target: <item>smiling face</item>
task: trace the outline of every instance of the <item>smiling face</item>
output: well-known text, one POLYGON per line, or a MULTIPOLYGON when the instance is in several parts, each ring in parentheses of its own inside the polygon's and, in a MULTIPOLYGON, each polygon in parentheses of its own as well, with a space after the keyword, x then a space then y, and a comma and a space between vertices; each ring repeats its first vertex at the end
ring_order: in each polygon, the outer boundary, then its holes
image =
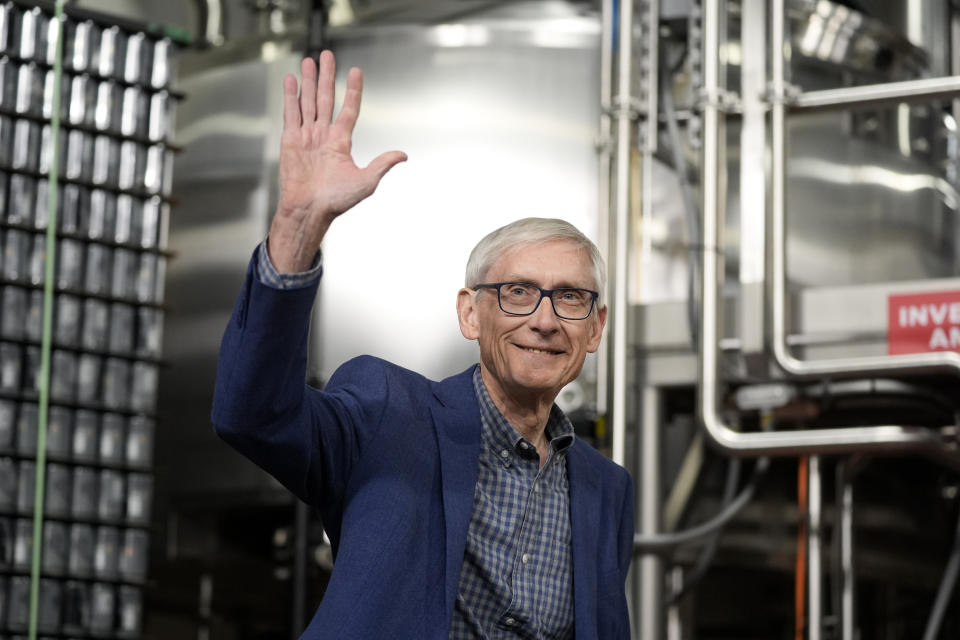
MULTIPOLYGON (((498 305, 496 291, 489 289, 462 289, 457 297, 461 331, 466 338, 478 340, 484 381, 493 398, 509 399, 513 405, 546 400, 552 403, 559 391, 579 374, 587 353, 594 352, 598 348, 606 315, 606 307, 595 309, 587 319, 567 320, 557 317, 548 299, 543 299, 535 312, 528 316, 514 316, 504 313, 498 305)), ((586 251, 569 240, 554 240, 508 249, 484 275, 484 282, 525 282, 535 284, 542 288, 573 287, 596 289, 591 262, 586 251)))

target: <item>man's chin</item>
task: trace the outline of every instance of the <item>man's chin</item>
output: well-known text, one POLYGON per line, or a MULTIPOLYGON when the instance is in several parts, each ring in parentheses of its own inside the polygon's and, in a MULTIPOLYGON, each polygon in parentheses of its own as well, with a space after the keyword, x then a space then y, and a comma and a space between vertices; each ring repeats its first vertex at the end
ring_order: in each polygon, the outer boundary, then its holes
POLYGON ((526 395, 532 395, 557 394, 564 384, 560 376, 553 374, 541 373, 534 372, 514 376, 514 384, 517 391, 526 395))

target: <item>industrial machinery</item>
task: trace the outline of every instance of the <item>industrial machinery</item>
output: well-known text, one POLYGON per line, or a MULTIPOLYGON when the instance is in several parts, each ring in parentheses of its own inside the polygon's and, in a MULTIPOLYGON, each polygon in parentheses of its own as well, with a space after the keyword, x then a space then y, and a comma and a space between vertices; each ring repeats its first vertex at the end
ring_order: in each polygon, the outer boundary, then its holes
POLYGON ((956 612, 947 617, 960 551, 956 533, 956 347, 945 338, 952 329, 943 313, 957 297, 954 98, 957 94, 949 3, 906 3, 899 13, 887 3, 776 2, 705 2, 685 15, 665 19, 658 2, 609 6, 603 22, 618 39, 615 87, 606 61, 603 96, 612 117, 602 123, 617 145, 610 164, 614 280, 610 391, 615 455, 635 471, 641 491, 634 602, 638 637, 951 637, 956 634, 956 612), (738 489, 739 460, 729 460, 726 481, 714 478, 716 514, 692 527, 717 466, 703 464, 701 433, 721 456, 752 459, 752 478, 738 489), (673 183, 665 193, 661 156, 672 169, 673 183), (723 589, 744 590, 734 599, 723 589))
POLYGON ((207 422, 217 345, 251 250, 265 235, 275 197, 281 79, 305 52, 331 47, 342 67, 362 66, 368 80, 354 149, 362 161, 389 147, 407 150, 411 160, 389 175, 374 198, 338 222, 325 241, 325 271, 314 323, 311 376, 320 385, 342 360, 370 352, 437 378, 457 372, 477 358, 455 329, 453 299, 468 250, 484 232, 523 214, 567 217, 598 241, 610 264, 608 345, 559 399, 578 419, 578 432, 630 469, 637 484, 637 554, 629 587, 636 638, 948 638, 960 633, 954 585, 958 571, 957 354, 960 337, 957 99, 960 46, 958 10, 949 0, 645 0, 229 2, 198 2, 210 47, 183 58, 179 85, 189 97, 178 113, 177 213, 172 222, 166 339, 170 367, 161 371, 157 443, 157 539, 152 556, 154 627, 181 637, 295 637, 322 589, 330 558, 318 523, 274 482, 216 441, 207 422), (435 291, 416 318, 386 314, 368 286, 385 278, 428 282, 435 291), (224 27, 249 14, 260 30, 240 36, 224 27))
POLYGON ((163 319, 163 290, 171 181, 173 109, 179 95, 172 88, 174 41, 160 29, 52 2, 4 2, 0 4, 0 236, 3 248, 0 272, 0 637, 71 637, 138 638, 142 631, 153 486, 152 456, 163 319))

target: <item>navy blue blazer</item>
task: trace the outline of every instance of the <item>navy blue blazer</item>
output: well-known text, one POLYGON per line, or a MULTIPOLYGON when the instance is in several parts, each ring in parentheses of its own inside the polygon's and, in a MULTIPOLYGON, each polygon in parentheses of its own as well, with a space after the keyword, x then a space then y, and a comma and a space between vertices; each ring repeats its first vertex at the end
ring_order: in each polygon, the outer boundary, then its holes
MULTIPOLYGON (((318 511, 333 546, 335 566, 323 600, 302 638, 365 640, 446 640, 454 606, 477 478, 480 449, 480 414, 471 378, 473 368, 438 383, 375 357, 359 357, 338 368, 323 392, 304 385, 308 326, 317 287, 282 291, 262 285, 255 275, 256 253, 221 344, 212 417, 217 433, 318 511)), ((633 487, 628 473, 582 441, 575 441, 567 456, 571 511, 575 627, 577 640, 630 639, 625 587, 633 539, 633 487)))

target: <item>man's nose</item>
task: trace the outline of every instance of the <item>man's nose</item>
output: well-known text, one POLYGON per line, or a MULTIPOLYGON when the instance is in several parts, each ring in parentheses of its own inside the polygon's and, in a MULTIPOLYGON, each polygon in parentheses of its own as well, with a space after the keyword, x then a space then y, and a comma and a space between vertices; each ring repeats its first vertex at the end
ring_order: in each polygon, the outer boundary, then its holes
POLYGON ((554 310, 552 301, 549 296, 543 296, 540 301, 536 309, 530 317, 530 323, 533 328, 542 331, 556 331, 559 327, 559 319, 556 315, 554 310))

